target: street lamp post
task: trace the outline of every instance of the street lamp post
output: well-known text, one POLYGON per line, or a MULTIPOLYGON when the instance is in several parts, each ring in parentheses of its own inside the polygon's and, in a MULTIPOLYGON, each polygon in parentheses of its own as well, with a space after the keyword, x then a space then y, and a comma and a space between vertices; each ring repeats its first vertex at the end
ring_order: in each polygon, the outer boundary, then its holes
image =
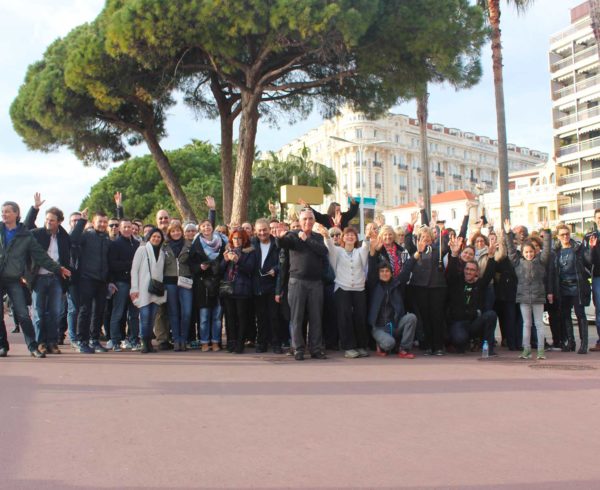
POLYGON ((390 143, 385 140, 381 140, 369 142, 358 142, 335 136, 329 136, 331 139, 342 142, 357 146, 359 154, 359 186, 360 200, 359 204, 360 228, 360 235, 364 240, 364 207, 363 168, 362 169, 364 149, 366 145, 371 145, 390 143))

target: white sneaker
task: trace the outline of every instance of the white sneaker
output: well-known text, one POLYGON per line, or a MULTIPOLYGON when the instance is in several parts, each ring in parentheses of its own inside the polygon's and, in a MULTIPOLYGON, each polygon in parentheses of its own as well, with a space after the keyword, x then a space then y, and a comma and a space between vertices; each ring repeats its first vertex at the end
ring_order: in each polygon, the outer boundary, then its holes
POLYGON ((134 343, 136 344, 132 344, 131 349, 133 351, 140 351, 141 349, 141 345, 138 343, 134 343))
POLYGON ((344 356, 346 358, 356 358, 360 357, 360 353, 356 350, 352 349, 345 351, 344 356))
POLYGON ((129 340, 124 340, 122 341, 121 342, 121 348, 124 349, 131 349, 132 347, 131 342, 130 344, 129 340))
POLYGON ((107 342, 106 347, 108 349, 112 349, 114 347, 114 343, 113 343, 112 339, 107 342))

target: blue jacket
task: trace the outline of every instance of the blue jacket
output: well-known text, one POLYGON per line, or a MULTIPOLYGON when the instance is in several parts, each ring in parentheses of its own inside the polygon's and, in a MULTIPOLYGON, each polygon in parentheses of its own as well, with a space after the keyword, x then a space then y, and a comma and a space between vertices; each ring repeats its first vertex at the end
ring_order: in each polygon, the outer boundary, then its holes
POLYGON ((369 294, 368 324, 371 328, 375 328, 381 306, 387 294, 389 294, 391 303, 395 312, 394 319, 394 325, 398 325, 399 320, 406 314, 403 298, 403 291, 404 287, 410 278, 412 270, 417 261, 412 257, 406 261, 399 275, 391 280, 391 284, 388 290, 379 279, 379 260, 377 255, 369 257, 367 283, 369 294))

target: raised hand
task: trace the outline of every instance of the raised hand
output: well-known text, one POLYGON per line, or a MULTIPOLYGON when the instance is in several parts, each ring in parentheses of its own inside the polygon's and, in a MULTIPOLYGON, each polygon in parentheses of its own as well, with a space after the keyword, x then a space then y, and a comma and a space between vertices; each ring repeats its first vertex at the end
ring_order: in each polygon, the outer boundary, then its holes
POLYGON ((589 240, 589 244, 590 248, 594 248, 597 245, 598 241, 596 234, 591 235, 591 236, 589 240))
POLYGON ((410 224, 414 226, 418 220, 419 218, 419 211, 415 211, 411 213, 411 217, 410 224))
POLYGON ((428 240, 427 239, 424 235, 420 237, 417 243, 417 250, 419 253, 423 253, 425 250, 428 244, 428 240))
POLYGON ((41 199, 41 195, 39 192, 35 192, 37 193, 34 193, 34 208, 39 210, 45 201, 41 199))
POLYGON ((340 210, 336 210, 335 215, 333 219, 335 226, 341 229, 342 215, 341 211, 340 210))
POLYGON ((315 223, 314 227, 315 231, 321 234, 325 240, 328 240, 330 238, 329 235, 327 228, 318 223, 315 223))
POLYGON ((549 229, 549 224, 547 219, 544 219, 541 224, 542 229, 545 230, 549 229))
POLYGON ((268 209, 270 213, 271 216, 276 216, 276 205, 269 200, 268 203, 268 209))
POLYGON ((453 256, 455 257, 458 256, 462 245, 462 237, 452 237, 449 242, 449 247, 453 256))
POLYGON ((509 220, 508 218, 504 220, 504 232, 508 235, 511 231, 511 227, 510 218, 509 220))
POLYGON ((287 234, 288 231, 287 230, 284 223, 279 223, 277 226, 276 231, 276 235, 279 239, 280 238, 287 234))
POLYGON ((81 216, 84 220, 88 220, 88 208, 85 208, 85 209, 81 211, 81 216))
POLYGON ((122 193, 118 191, 114 193, 114 200, 116 204, 117 207, 121 207, 122 205, 122 193))
POLYGON ((304 199, 300 198, 298 200, 298 204, 299 204, 304 208, 308 208, 309 206, 307 202, 304 199))
POLYGON ((216 208, 216 205, 214 197, 210 196, 206 196, 205 198, 205 202, 208 208, 208 209, 213 210, 216 208))

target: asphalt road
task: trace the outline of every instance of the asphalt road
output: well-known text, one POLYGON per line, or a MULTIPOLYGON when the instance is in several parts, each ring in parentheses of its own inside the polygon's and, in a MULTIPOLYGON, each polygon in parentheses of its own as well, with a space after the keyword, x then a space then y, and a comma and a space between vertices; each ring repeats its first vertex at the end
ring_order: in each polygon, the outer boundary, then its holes
POLYGON ((434 357, 345 359, 335 352, 329 360, 298 362, 287 356, 190 352, 141 355, 132 352, 78 355, 65 346, 63 354, 39 360, 28 357, 21 335, 12 334, 10 356, 0 360, 0 489, 36 489, 115 488, 121 489, 264 488, 384 488, 591 489, 600 487, 598 415, 600 411, 600 354, 549 353, 546 361, 520 361, 517 354, 502 350, 498 359, 478 360, 478 355, 434 357))

